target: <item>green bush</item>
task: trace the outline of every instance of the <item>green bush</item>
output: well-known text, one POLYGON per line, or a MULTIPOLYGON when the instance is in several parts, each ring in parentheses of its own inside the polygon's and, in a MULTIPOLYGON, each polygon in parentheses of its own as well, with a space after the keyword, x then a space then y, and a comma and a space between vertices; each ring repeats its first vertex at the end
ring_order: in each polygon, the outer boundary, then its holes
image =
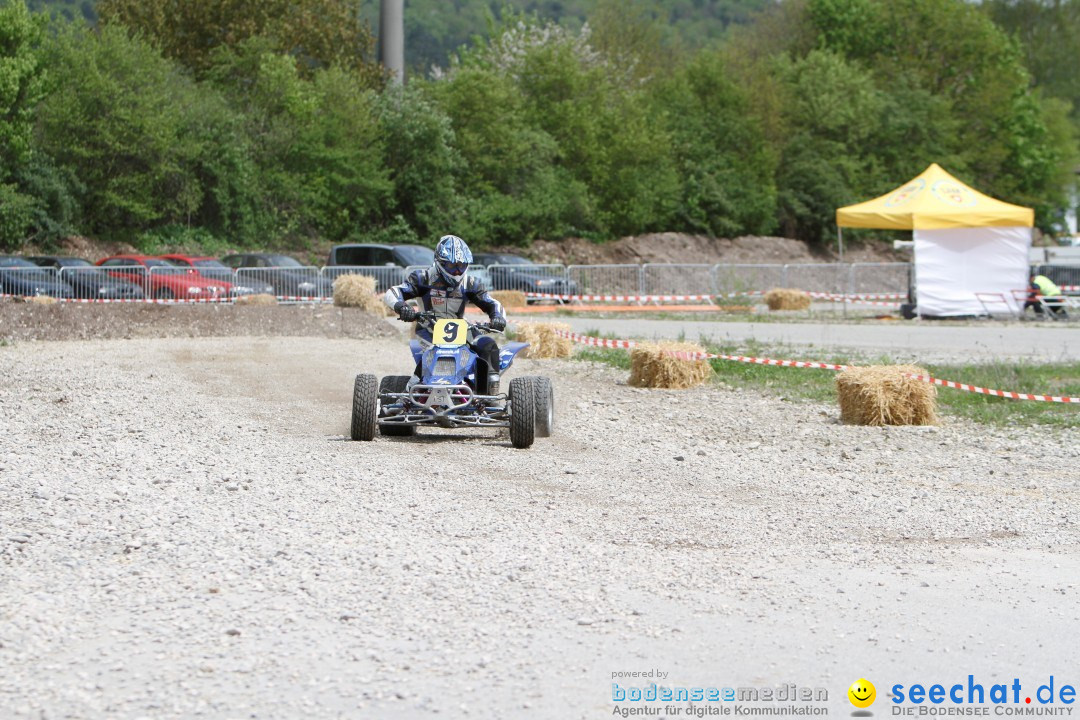
POLYGON ((148 44, 114 28, 105 28, 97 34, 71 27, 52 38, 50 50, 51 92, 38 109, 39 147, 63 169, 72 173, 87 187, 82 199, 83 231, 90 234, 131 237, 144 228, 184 222, 198 215, 204 204, 204 187, 200 178, 201 160, 214 155, 218 148, 207 148, 197 129, 227 114, 215 97, 201 88, 148 44))
POLYGON ((37 200, 31 196, 20 193, 14 184, 0 184, 0 249, 7 250, 14 250, 28 238, 28 232, 39 209, 37 200))

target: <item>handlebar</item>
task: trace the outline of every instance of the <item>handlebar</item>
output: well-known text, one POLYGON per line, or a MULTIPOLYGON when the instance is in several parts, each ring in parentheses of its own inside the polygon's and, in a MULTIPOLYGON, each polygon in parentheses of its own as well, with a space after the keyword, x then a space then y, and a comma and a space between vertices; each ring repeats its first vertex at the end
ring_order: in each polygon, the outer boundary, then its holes
MULTIPOLYGON (((505 331, 492 329, 489 323, 476 323, 471 321, 466 318, 445 318, 448 319, 456 319, 465 322, 471 330, 487 333, 505 334, 505 331)), ((441 318, 433 311, 424 311, 419 313, 416 322, 431 327, 433 326, 435 321, 441 318)))

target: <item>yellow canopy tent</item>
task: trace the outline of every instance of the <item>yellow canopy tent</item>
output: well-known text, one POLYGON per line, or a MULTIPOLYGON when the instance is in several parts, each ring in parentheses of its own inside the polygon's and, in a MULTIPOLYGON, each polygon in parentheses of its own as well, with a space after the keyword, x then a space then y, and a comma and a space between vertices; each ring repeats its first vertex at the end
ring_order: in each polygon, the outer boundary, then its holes
POLYGON ((1027 286, 1028 259, 1034 216, 1033 210, 996 200, 969 187, 952 176, 937 164, 932 164, 926 171, 901 187, 881 197, 837 210, 836 216, 841 257, 843 252, 842 228, 860 228, 912 230, 914 240, 914 267, 917 313, 928 316, 953 316, 986 314, 987 308, 981 297, 1001 298, 1003 306, 1016 312, 1015 292, 1027 286))
POLYGON ((907 230, 986 227, 1033 227, 1034 210, 1000 201, 978 192, 955 178, 935 163, 917 177, 896 190, 877 198, 836 210, 837 227, 907 230))

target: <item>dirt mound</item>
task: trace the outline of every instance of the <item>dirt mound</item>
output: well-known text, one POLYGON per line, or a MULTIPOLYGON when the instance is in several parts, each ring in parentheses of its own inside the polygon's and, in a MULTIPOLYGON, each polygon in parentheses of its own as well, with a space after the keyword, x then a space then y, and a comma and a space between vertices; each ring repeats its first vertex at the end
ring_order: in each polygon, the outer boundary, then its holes
MULTIPOLYGON (((756 264, 833 262, 837 260, 835 243, 823 248, 814 248, 801 241, 789 238, 765 236, 745 236, 734 238, 713 238, 707 236, 669 232, 626 237, 602 244, 581 238, 536 241, 530 248, 511 247, 494 248, 495 251, 520 254, 542 263, 571 264, 708 263, 756 264)), ((113 254, 139 253, 128 243, 99 241, 85 237, 73 236, 63 239, 58 249, 47 251, 33 244, 25 245, 18 253, 24 255, 53 254, 74 256, 94 261, 113 254)), ((911 257, 896 254, 887 241, 870 241, 865 244, 846 248, 844 259, 848 262, 886 262, 909 261, 911 257)), ((286 249, 276 251, 295 257, 304 264, 323 265, 331 242, 323 241, 303 251, 286 249)), ((198 249, 175 247, 171 251, 203 254, 198 249)), ((261 248, 270 252, 274 248, 261 248)))
MULTIPOLYGON (((751 264, 756 263, 805 263, 836 262, 835 248, 815 250, 802 241, 779 237, 745 236, 732 239, 673 233, 659 233, 624 238, 606 243, 595 243, 578 237, 555 241, 537 241, 526 254, 539 262, 569 264, 705 263, 751 264)), ((907 259, 897 257, 888 244, 880 242, 846 250, 844 260, 850 262, 890 262, 907 259)), ((508 247, 507 252, 521 252, 508 247)))
POLYGON ((76 304, 34 305, 0 300, 0 339, 16 341, 33 340, 76 340, 130 338, 274 336, 313 336, 362 338, 395 336, 394 330, 384 322, 358 309, 306 305, 302 306, 164 305, 142 304, 118 305, 86 305, 76 304))

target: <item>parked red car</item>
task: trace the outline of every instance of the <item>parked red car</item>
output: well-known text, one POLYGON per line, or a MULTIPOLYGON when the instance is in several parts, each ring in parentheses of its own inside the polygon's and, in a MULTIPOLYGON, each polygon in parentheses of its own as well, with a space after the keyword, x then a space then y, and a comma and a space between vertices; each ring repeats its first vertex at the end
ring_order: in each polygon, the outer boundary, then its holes
POLYGON ((126 280, 142 286, 147 296, 159 299, 227 299, 232 291, 232 283, 222 280, 205 278, 193 270, 177 267, 161 259, 140 255, 115 255, 100 260, 96 263, 114 277, 126 280))
POLYGON ((177 267, 188 269, 192 270, 203 277, 215 281, 223 281, 232 285, 232 293, 236 296, 241 296, 255 294, 275 294, 273 286, 265 282, 261 282, 251 277, 238 278, 233 269, 225 265, 215 258, 200 256, 191 256, 180 254, 165 254, 158 257, 177 267))

